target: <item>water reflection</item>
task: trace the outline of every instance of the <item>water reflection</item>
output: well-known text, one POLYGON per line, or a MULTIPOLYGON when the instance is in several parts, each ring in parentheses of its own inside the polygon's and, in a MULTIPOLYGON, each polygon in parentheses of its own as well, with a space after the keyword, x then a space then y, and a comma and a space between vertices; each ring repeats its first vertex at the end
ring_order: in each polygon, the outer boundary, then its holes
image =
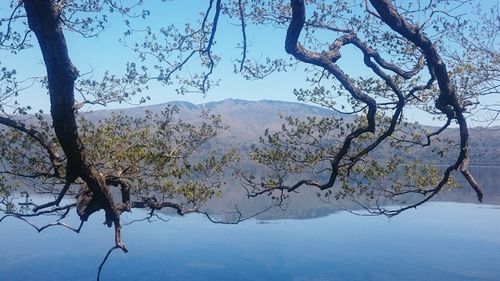
MULTIPOLYGON (((359 209, 359 205, 353 202, 348 201, 327 203, 317 198, 317 189, 312 189, 302 188, 299 193, 290 194, 290 199, 286 201, 282 208, 275 208, 257 217, 260 219, 307 219, 321 217, 346 209, 359 209)), ((266 208, 270 204, 270 199, 265 196, 248 199, 245 192, 237 182, 232 182, 228 180, 230 188, 226 192, 225 197, 214 200, 207 205, 212 213, 221 214, 231 211, 234 206, 235 202, 244 213, 249 214, 255 213, 266 208)), ((480 183, 484 191, 484 204, 496 205, 500 205, 500 190, 499 183, 500 167, 482 166, 484 167, 471 167, 471 171, 480 183)), ((435 202, 449 202, 478 203, 476 194, 461 175, 457 171, 454 175, 461 187, 450 190, 444 189, 431 200, 435 202)))
MULTIPOLYGON (((500 210, 494 206, 457 203, 431 203, 415 211, 407 212, 390 220, 383 217, 359 217, 343 212, 321 218, 305 220, 277 220, 267 224, 260 224, 256 221, 245 222, 239 225, 216 225, 199 216, 193 215, 185 218, 173 217, 166 223, 138 223, 125 228, 124 235, 131 253, 125 254, 115 252, 103 272, 104 280, 347 280, 498 280, 500 255, 500 210)), ((112 232, 94 221, 86 225, 81 235, 58 229, 54 229, 38 234, 16 220, 0 225, 2 255, 0 259, 0 280, 93 280, 100 259, 112 242, 112 232)))
MULTIPOLYGON (((497 185, 500 168, 475 168, 475 173, 484 186, 486 204, 452 203, 442 201, 475 202, 475 194, 468 188, 443 193, 433 202, 390 219, 383 217, 358 217, 339 210, 316 199, 314 193, 303 193, 293 199, 286 210, 276 209, 260 218, 273 220, 251 220, 238 225, 217 225, 209 223, 204 217, 194 215, 181 218, 173 215, 168 222, 147 223, 141 222, 125 227, 124 238, 130 250, 129 254, 114 252, 103 272, 103 280, 309 280, 465 280, 499 280, 500 272, 500 208, 494 204, 500 204, 500 190, 497 185)), ((39 234, 23 222, 12 219, 0 223, 0 281, 35 280, 94 280, 99 262, 113 242, 113 232, 102 225, 97 214, 84 226, 82 233, 78 234, 59 228, 48 229, 39 234)), ((129 221, 141 217, 144 213, 136 211, 123 219, 129 221)), ((229 206, 215 206, 221 210, 229 206)), ((75 224, 78 218, 71 217, 75 224)))

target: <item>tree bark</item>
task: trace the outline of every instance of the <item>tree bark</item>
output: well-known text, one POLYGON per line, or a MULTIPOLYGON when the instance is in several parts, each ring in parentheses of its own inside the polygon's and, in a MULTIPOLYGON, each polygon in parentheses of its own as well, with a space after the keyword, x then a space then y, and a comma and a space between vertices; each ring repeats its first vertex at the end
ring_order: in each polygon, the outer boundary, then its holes
POLYGON ((460 133, 460 151, 456 163, 450 167, 455 170, 459 169, 476 193, 478 200, 482 203, 483 195, 482 188, 470 172, 468 168, 469 160, 469 155, 468 140, 469 136, 467 123, 453 84, 450 79, 447 68, 436 48, 429 38, 416 26, 407 21, 404 17, 400 15, 392 3, 392 0, 369 0, 380 16, 381 20, 385 23, 392 29, 407 39, 421 49, 425 56, 430 74, 435 76, 439 87, 440 93, 435 103, 436 108, 446 115, 450 119, 455 119, 459 125, 460 133))
MULTIPOLYGON (((103 208, 106 215, 106 223, 110 228, 114 223, 115 229, 115 241, 117 246, 126 251, 120 236, 120 214, 115 205, 110 191, 105 182, 105 178, 86 158, 85 148, 79 136, 76 120, 74 92, 74 83, 78 76, 78 71, 71 61, 60 21, 60 11, 55 1, 49 0, 25 0, 24 4, 30 29, 35 33, 42 53, 47 73, 53 125, 57 138, 67 158, 66 175, 66 182, 73 183, 77 178, 81 178, 92 193, 91 208, 87 208, 94 212, 103 208)), ((90 214, 86 212, 85 216, 81 216, 81 220, 86 220, 90 214)))

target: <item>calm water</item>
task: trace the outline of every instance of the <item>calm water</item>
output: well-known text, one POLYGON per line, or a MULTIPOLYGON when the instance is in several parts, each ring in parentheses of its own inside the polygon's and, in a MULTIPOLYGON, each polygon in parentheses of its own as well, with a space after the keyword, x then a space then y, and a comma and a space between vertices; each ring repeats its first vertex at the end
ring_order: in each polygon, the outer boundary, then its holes
MULTIPOLYGON (((124 238, 130 250, 128 254, 115 251, 103 270, 102 280, 332 280, 465 280, 500 280, 500 206, 463 203, 430 203, 414 211, 410 211, 389 220, 383 217, 360 217, 342 212, 319 218, 304 220, 249 221, 238 225, 216 225, 197 215, 182 218, 172 217, 169 221, 150 224, 143 222, 127 226, 124 231, 124 238)), ((53 228, 38 234, 22 222, 11 219, 0 224, 0 280, 95 280, 96 271, 102 257, 113 242, 113 233, 98 222, 100 216, 94 216, 79 235, 63 229, 53 228)))

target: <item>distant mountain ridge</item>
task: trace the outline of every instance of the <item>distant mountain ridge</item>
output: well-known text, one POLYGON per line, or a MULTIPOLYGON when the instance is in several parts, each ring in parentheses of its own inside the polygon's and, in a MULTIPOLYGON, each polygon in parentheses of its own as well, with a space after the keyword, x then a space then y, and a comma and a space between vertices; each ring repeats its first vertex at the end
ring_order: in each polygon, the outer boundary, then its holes
MULTIPOLYGON (((176 101, 155 105, 122 109, 102 110, 86 113, 89 118, 95 120, 105 118, 113 112, 120 112, 135 117, 144 116, 146 110, 159 114, 168 105, 175 105, 180 109, 178 118, 193 123, 199 122, 199 117, 203 110, 209 110, 211 114, 221 115, 223 122, 229 126, 228 131, 222 133, 218 138, 218 143, 233 145, 240 147, 258 142, 259 137, 263 136, 265 129, 276 131, 281 129, 283 121, 279 116, 293 116, 299 118, 305 118, 309 116, 325 117, 330 116, 337 116, 351 121, 353 116, 341 114, 332 110, 302 103, 271 100, 252 101, 237 99, 227 99, 220 101, 198 104, 182 101, 176 101)), ((470 129, 471 164, 478 165, 500 165, 500 127, 488 129, 470 129)), ((458 136, 458 129, 447 129, 442 136, 453 138, 458 136)), ((437 163, 443 159, 436 159, 437 163)), ((432 130, 431 126, 425 126, 432 130)))
POLYGON ((139 117, 144 116, 146 110, 155 113, 159 113, 169 105, 175 105, 180 109, 178 117, 182 120, 195 123, 199 121, 199 117, 203 110, 208 110, 212 114, 221 115, 224 124, 229 125, 229 130, 223 133, 222 137, 228 138, 230 142, 237 144, 252 141, 257 141, 259 136, 263 135, 266 128, 273 130, 279 130, 283 122, 280 118, 280 114, 284 116, 294 116, 300 118, 304 118, 308 116, 330 116, 335 115, 340 116, 340 114, 331 110, 315 106, 292 102, 270 100, 250 101, 238 99, 226 99, 221 101, 204 103, 197 105, 189 102, 181 101, 175 101, 156 105, 114 110, 101 110, 90 113, 89 116, 92 119, 100 119, 109 116, 110 112, 120 112, 130 116, 139 117))
MULTIPOLYGON (((133 117, 144 117, 146 109, 154 113, 159 113, 169 105, 176 105, 180 110, 177 118, 194 123, 200 122, 199 117, 203 109, 208 110, 213 114, 220 114, 224 123, 228 125, 229 129, 218 136, 216 141, 211 145, 224 149, 235 147, 243 152, 252 144, 257 142, 267 128, 273 131, 280 130, 283 121, 278 115, 291 116, 302 118, 309 116, 325 117, 338 116, 350 121, 353 117, 340 114, 334 111, 319 107, 300 103, 269 100, 253 101, 234 99, 229 99, 221 101, 196 104, 180 101, 170 102, 156 105, 136 107, 124 109, 108 109, 81 113, 85 118, 95 121, 109 117, 113 113, 121 113, 133 117)), ((485 203, 497 205, 500 200, 498 185, 498 168, 490 167, 483 167, 479 165, 494 166, 500 166, 500 128, 492 129, 470 129, 471 157, 471 166, 476 166, 471 169, 485 189, 485 203)), ((306 218, 322 216, 337 211, 336 205, 328 204, 317 198, 316 190, 310 189, 302 189, 299 194, 293 193, 287 209, 276 208, 259 216, 259 218, 306 218)), ((216 198, 205 206, 214 213, 219 214, 233 210, 235 202, 238 202, 238 208, 247 215, 264 209, 270 204, 268 196, 248 199, 245 192, 238 181, 228 174, 222 199, 216 198)), ((457 202, 476 202, 475 195, 461 177, 457 177, 466 188, 454 190, 451 194, 445 193, 439 194, 435 199, 446 201, 451 199, 457 202)), ((396 152, 390 148, 385 144, 371 156, 383 161, 386 156, 391 155, 396 152)), ((434 153, 424 157, 434 157, 432 163, 437 164, 449 165, 454 159, 441 159, 434 153)), ((458 136, 458 129, 449 129, 445 132, 446 136, 454 137, 458 136)), ((410 161, 421 156, 422 152, 411 154, 405 154, 410 161)))

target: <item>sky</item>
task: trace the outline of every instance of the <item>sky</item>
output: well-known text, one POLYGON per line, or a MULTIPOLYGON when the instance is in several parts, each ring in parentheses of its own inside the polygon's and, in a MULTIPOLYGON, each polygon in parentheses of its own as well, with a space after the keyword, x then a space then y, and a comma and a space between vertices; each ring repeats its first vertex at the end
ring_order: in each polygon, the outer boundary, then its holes
MULTIPOLYGON (((155 82, 149 83, 149 90, 144 93, 152 98, 144 105, 157 104, 177 100, 187 101, 198 104, 230 98, 250 100, 270 99, 297 102, 296 98, 293 94, 293 89, 310 87, 305 75, 303 66, 285 73, 274 73, 262 80, 248 81, 239 75, 233 73, 233 61, 241 57, 241 49, 235 47, 242 38, 237 20, 221 17, 213 50, 223 58, 215 70, 214 78, 219 81, 219 86, 214 87, 204 96, 198 93, 182 95, 175 94, 174 88, 155 82)), ((71 59, 81 74, 91 72, 93 76, 98 77, 108 70, 113 73, 123 73, 126 62, 139 60, 137 54, 119 42, 125 30, 124 19, 114 12, 110 16, 106 30, 94 38, 84 38, 77 33, 66 31, 65 34, 71 59)), ((193 22, 206 7, 206 1, 201 0, 179 1, 158 1, 146 1, 151 13, 145 21, 131 20, 136 26, 150 25, 154 31, 171 23, 180 25, 187 21, 193 22)), ((273 27, 249 26, 247 31, 250 50, 248 55, 254 58, 263 58, 267 56, 288 58, 284 50, 285 30, 273 27)), ((44 67, 39 49, 35 47, 14 55, 3 52, 0 58, 1 65, 17 69, 19 79, 43 75, 44 67)), ((365 71, 360 54, 346 48, 343 52, 343 58, 338 62, 342 69, 352 76, 364 75, 365 71)), ((49 111, 49 100, 43 89, 34 87, 24 91, 19 98, 20 102, 30 104, 36 110, 41 109, 45 112, 49 111)), ((420 123, 438 125, 443 122, 433 121, 429 116, 417 110, 409 110, 405 116, 411 121, 419 121, 420 123)), ((11 9, 5 5, 9 1, 3 1, 0 5, 0 15, 10 14, 11 9)), ((129 104, 111 104, 108 108, 120 108, 133 106, 129 104)), ((84 109, 102 109, 93 107, 84 109)))
MULTIPOLYGON (((241 51, 235 47, 241 36, 235 22, 221 17, 221 23, 218 29, 216 38, 218 42, 214 47, 215 53, 223 57, 215 71, 214 78, 219 81, 219 86, 213 88, 204 96, 198 93, 179 95, 175 93, 173 87, 169 87, 153 81, 147 94, 152 100, 146 104, 156 104, 176 100, 188 101, 198 104, 230 98, 253 100, 269 99, 289 101, 296 101, 296 97, 292 94, 294 87, 303 85, 299 83, 295 85, 289 81, 304 80, 303 74, 297 72, 279 73, 260 81, 247 81, 239 75, 233 73, 233 65, 232 60, 239 58, 241 51)), ((138 56, 128 48, 123 46, 119 41, 123 36, 125 28, 122 17, 115 13, 110 19, 106 30, 95 38, 83 38, 78 34, 66 31, 65 35, 67 42, 70 57, 80 73, 87 73, 93 71, 96 78, 107 70, 113 73, 123 73, 127 62, 137 60, 138 56)), ((205 1, 176 1, 164 3, 157 1, 150 10, 151 14, 144 23, 150 25, 155 29, 159 29, 163 25, 173 23, 180 24, 198 17, 197 11, 193 9, 192 4, 196 2, 200 12, 206 8, 205 1)), ((31 48, 16 55, 2 54, 2 65, 14 67, 17 71, 20 77, 38 76, 44 73, 44 67, 40 52, 37 48, 31 48)), ((284 31, 269 28, 266 32, 258 34, 249 34, 249 41, 252 45, 256 57, 263 57, 267 54, 284 54, 284 31), (259 47, 264 51, 260 54, 259 47)), ((49 107, 47 97, 40 94, 39 89, 32 89, 23 94, 22 101, 33 102, 47 111, 49 107)), ((2 6, 0 13, 4 14, 9 10, 2 6)), ((130 105, 111 105, 111 107, 131 106, 130 105)), ((140 25, 140 19, 134 23, 140 25)))

